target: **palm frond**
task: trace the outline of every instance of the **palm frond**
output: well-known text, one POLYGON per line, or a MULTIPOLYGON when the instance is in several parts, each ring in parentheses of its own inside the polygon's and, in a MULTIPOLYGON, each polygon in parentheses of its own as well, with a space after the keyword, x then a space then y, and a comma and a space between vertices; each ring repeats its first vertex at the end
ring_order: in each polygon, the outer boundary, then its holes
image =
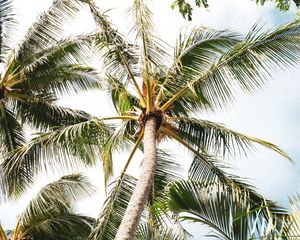
POLYGON ((152 13, 148 7, 143 0, 135 0, 131 9, 134 20, 134 22, 133 29, 136 35, 136 40, 140 40, 141 42, 141 49, 143 70, 149 73, 148 67, 149 68, 150 67, 149 46, 154 43, 153 42, 153 30, 152 13))
MULTIPOLYGON (((102 159, 104 174, 105 185, 106 187, 109 180, 113 175, 113 161, 112 157, 114 152, 119 152, 125 149, 129 149, 130 144, 135 142, 130 132, 131 128, 131 122, 133 121, 128 120, 130 121, 124 121, 120 126, 115 128, 114 132, 108 137, 106 141, 102 146, 100 150, 102 159)), ((139 141, 137 141, 136 144, 139 144, 139 141)))
POLYGON ((6 55, 11 46, 12 37, 11 35, 12 31, 15 27, 16 23, 15 19, 15 15, 13 5, 13 1, 11 0, 1 0, 0 3, 0 62, 4 62, 6 57, 6 55))
MULTIPOLYGON (((221 31, 217 31, 213 29, 201 28, 196 28, 186 35, 180 34, 174 50, 174 55, 173 66, 169 69, 160 89, 159 98, 157 101, 165 100, 176 94, 178 90, 187 84, 190 80, 195 78, 201 73, 208 70, 213 62, 215 62, 218 58, 229 50, 240 41, 240 37, 235 33, 228 30, 221 31)), ((185 100, 191 104, 198 100, 194 93, 190 96, 184 96, 185 100)), ((203 96, 199 103, 198 110, 203 104, 207 104, 203 96)), ((189 110, 195 110, 195 108, 190 107, 189 110)), ((194 86, 190 86, 192 90, 194 86)))
POLYGON ((51 96, 41 95, 37 95, 33 97, 29 96, 25 97, 25 100, 22 101, 22 95, 18 96, 21 100, 16 102, 15 107, 21 121, 32 127, 34 127, 45 131, 49 129, 49 127, 59 127, 72 125, 92 119, 90 115, 82 111, 78 110, 73 110, 69 108, 58 106, 52 102, 57 100, 51 96))
POLYGON ((55 43, 60 39, 63 34, 63 28, 65 23, 74 17, 75 14, 79 9, 81 3, 78 1, 54 0, 52 5, 48 10, 41 14, 38 20, 33 25, 29 30, 27 34, 24 39, 20 45, 18 50, 15 56, 15 62, 22 62, 35 54, 36 52, 41 51, 55 43))
POLYGON ((178 118, 177 122, 178 126, 178 135, 189 144, 194 147, 201 151, 203 150, 211 154, 216 154, 221 153, 224 155, 227 153, 236 156, 236 153, 243 153, 246 155, 254 147, 253 144, 258 144, 262 146, 270 149, 276 152, 289 160, 291 160, 289 156, 278 147, 270 142, 256 138, 245 135, 232 130, 220 124, 205 120, 201 120, 193 118, 178 118))
MULTIPOLYGON (((216 185, 222 184, 228 186, 228 188, 234 188, 240 190, 238 191, 243 191, 247 192, 250 203, 253 208, 257 208, 264 201, 270 210, 278 215, 284 215, 286 214, 285 210, 276 204, 276 203, 269 200, 265 200, 264 197, 257 193, 254 188, 250 184, 246 183, 241 178, 231 174, 226 173, 226 168, 228 171, 228 167, 222 165, 215 160, 210 159, 211 165, 206 164, 199 156, 195 156, 188 172, 188 176, 191 181, 202 182, 200 183, 218 184, 216 185)), ((268 215, 266 209, 261 210, 262 215, 268 215)))
POLYGON ((299 51, 300 29, 299 21, 297 20, 289 24, 281 26, 274 30, 261 33, 261 28, 256 24, 243 41, 237 44, 215 61, 207 71, 199 72, 198 77, 191 78, 184 87, 177 89, 177 93, 162 106, 163 110, 167 109, 176 100, 178 100, 192 89, 195 95, 204 96, 212 106, 222 108, 235 98, 234 93, 237 89, 241 89, 247 92, 251 92, 256 89, 260 89, 269 79, 272 72, 284 69, 289 66, 293 66, 300 61, 299 51))
POLYGON ((289 199, 291 209, 291 213, 288 215, 290 216, 285 219, 285 224, 282 230, 282 235, 287 239, 295 239, 299 238, 300 234, 300 213, 299 204, 300 196, 298 195, 294 196, 289 199))
POLYGON ((195 157, 205 166, 206 166, 206 170, 205 172, 207 177, 212 178, 207 180, 213 181, 217 178, 222 182, 228 184, 230 184, 230 180, 223 170, 220 168, 218 164, 216 159, 209 155, 204 152, 202 152, 198 151, 191 146, 178 136, 176 132, 170 129, 161 126, 160 130, 166 134, 166 135, 172 139, 176 140, 177 142, 181 144, 194 154, 195 157))
POLYGON ((76 214, 68 213, 64 213, 57 216, 53 216, 48 218, 43 221, 34 222, 28 229, 23 232, 22 237, 30 237, 34 239, 38 239, 51 240, 55 239, 58 240, 67 240, 71 239, 78 240, 86 240, 92 228, 94 221, 95 220, 89 217, 76 214))
MULTIPOLYGON (((214 230, 214 234, 209 235, 219 239, 226 239, 231 240, 259 238, 261 234, 268 236, 272 239, 280 234, 281 224, 279 215, 277 220, 275 213, 269 212, 269 214, 265 215, 260 212, 260 208, 252 205, 247 191, 241 191, 235 188, 220 184, 207 184, 199 182, 189 181, 180 181, 172 184, 169 189, 170 198, 169 203, 170 208, 177 213, 182 213, 182 220, 209 225, 214 230), (270 222, 268 228, 264 228, 264 222, 270 222)), ((260 202, 259 205, 265 205, 264 202, 260 202)))
POLYGON ((135 0, 131 9, 134 20, 133 30, 136 36, 136 40, 140 45, 141 51, 140 66, 141 76, 143 80, 143 93, 146 98, 146 102, 147 112, 154 111, 153 100, 155 96, 153 89, 155 89, 157 82, 157 76, 162 71, 160 70, 165 70, 164 63, 163 59, 168 59, 168 55, 165 50, 164 42, 155 37, 154 32, 152 18, 152 13, 146 4, 144 0, 135 0))
POLYGON ((91 120, 66 127, 61 127, 46 133, 40 134, 25 145, 21 146, 9 154, 3 162, 1 166, 1 172, 4 176, 7 187, 5 192, 10 196, 16 195, 17 196, 27 188, 34 180, 37 174, 44 170, 64 171, 69 169, 77 169, 86 165, 91 165, 95 164, 97 158, 100 154, 99 150, 107 141, 110 137, 113 131, 113 128, 96 119, 91 120))
POLYGON ((154 187, 153 191, 154 199, 158 199, 164 196, 164 190, 170 182, 177 180, 182 179, 182 175, 183 171, 182 167, 175 160, 174 162, 175 155, 169 152, 170 151, 166 151, 159 149, 157 149, 157 161, 154 179, 154 187))
POLYGON ((137 69, 137 65, 139 58, 137 52, 138 47, 134 44, 131 43, 114 28, 110 22, 108 16, 103 13, 92 1, 85 1, 89 6, 92 14, 96 23, 99 28, 98 33, 96 37, 96 45, 103 53, 104 57, 105 71, 108 76, 114 75, 119 77, 115 78, 121 82, 127 85, 130 81, 136 90, 140 100, 145 106, 144 98, 141 91, 140 87, 135 76, 139 76, 139 69, 137 69))
POLYGON ((13 150, 20 146, 25 142, 25 138, 23 130, 14 113, 10 110, 8 108, 3 102, 0 102, 0 133, 1 145, 0 143, 1 148, 0 152, 1 156, 2 156, 8 152, 13 150))
POLYGON ((92 58, 93 54, 91 48, 91 43, 95 36, 78 36, 61 40, 56 42, 44 49, 39 50, 26 57, 28 58, 22 60, 13 58, 8 59, 8 63, 9 67, 6 71, 3 80, 6 86, 11 87, 15 86, 23 91, 27 92, 28 90, 42 92, 40 91, 50 90, 54 92, 62 91, 58 93, 71 92, 81 90, 85 90, 94 87, 93 85, 100 85, 100 83, 95 80, 96 76, 96 72, 91 68, 86 66, 92 58))
POLYGON ((107 76, 109 84, 108 88, 108 92, 111 97, 111 99, 116 110, 119 114, 127 114, 135 108, 133 107, 141 108, 140 104, 139 99, 129 92, 129 91, 126 87, 126 85, 121 82, 115 77, 111 76, 107 76))
POLYGON ((71 208, 73 203, 83 199, 92 195, 95 190, 91 184, 86 177, 81 174, 77 173, 75 174, 67 175, 62 177, 58 180, 51 183, 42 188, 36 196, 32 199, 30 201, 25 210, 24 210, 19 218, 19 223, 23 229, 28 229, 32 223, 41 221, 41 219, 48 220, 48 217, 55 216, 68 212, 71 208))
POLYGON ((97 220, 96 224, 89 238, 91 240, 98 240, 102 239, 113 240, 115 237, 119 226, 121 222, 127 207, 129 201, 136 183, 136 179, 128 175, 124 174, 113 183, 113 187, 108 196, 101 211, 100 215, 97 220))
POLYGON ((140 224, 137 230, 136 234, 134 238, 136 240, 184 240, 187 238, 184 236, 179 234, 171 229, 166 228, 164 229, 160 229, 153 227, 150 226, 145 223, 144 224, 140 224))

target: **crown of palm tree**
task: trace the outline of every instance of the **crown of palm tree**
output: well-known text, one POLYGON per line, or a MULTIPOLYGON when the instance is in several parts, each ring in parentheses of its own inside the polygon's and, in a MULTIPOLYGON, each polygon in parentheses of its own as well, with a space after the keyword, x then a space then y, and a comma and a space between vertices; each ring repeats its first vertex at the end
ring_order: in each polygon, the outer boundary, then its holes
POLYGON ((82 56, 87 56, 87 46, 92 37, 82 36, 62 39, 64 24, 70 20, 81 5, 79 2, 71 2, 66 4, 67 1, 61 0, 56 0, 48 11, 44 12, 28 31, 24 38, 17 44, 13 44, 14 35, 12 32, 17 26, 13 9, 12 0, 1 0, 0 3, 0 66, 1 71, 0 78, 0 130, 1 158, 9 151, 13 150, 25 143, 24 124, 39 130, 45 130, 51 126, 63 126, 76 123, 88 119, 89 115, 83 112, 61 107, 55 104, 59 96, 73 92, 85 90, 92 87, 95 81, 92 77, 94 73, 93 69, 85 66, 89 59, 82 56))

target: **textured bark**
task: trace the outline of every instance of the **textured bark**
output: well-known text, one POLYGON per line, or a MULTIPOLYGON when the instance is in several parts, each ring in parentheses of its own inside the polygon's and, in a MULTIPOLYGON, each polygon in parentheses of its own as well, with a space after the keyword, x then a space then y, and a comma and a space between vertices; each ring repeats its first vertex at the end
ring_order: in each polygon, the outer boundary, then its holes
POLYGON ((156 167, 156 157, 157 159, 156 150, 156 143, 157 121, 155 117, 152 117, 147 120, 145 125, 144 140, 144 160, 141 169, 140 175, 135 189, 128 205, 127 209, 123 218, 116 237, 115 240, 133 240, 134 236, 147 200, 153 184, 155 171, 156 167))

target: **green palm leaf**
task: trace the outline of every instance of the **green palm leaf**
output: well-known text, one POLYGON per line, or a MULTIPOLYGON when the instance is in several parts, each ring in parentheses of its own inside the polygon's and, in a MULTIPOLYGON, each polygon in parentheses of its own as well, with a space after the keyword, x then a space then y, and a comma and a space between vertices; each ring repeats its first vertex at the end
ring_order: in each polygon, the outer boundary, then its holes
MULTIPOLYGON (((278 215, 284 215, 285 211, 274 202, 269 200, 265 200, 261 195, 256 192, 254 188, 250 184, 246 183, 240 178, 231 174, 226 173, 226 168, 228 171, 228 167, 224 166, 211 159, 210 158, 211 166, 206 164, 202 159, 196 156, 193 161, 190 167, 188 174, 189 179, 192 181, 204 183, 214 184, 227 186, 229 188, 234 188, 240 191, 246 191, 249 199, 249 204, 254 208, 258 208, 263 201, 267 205, 270 210, 278 215)), ((267 212, 266 209, 262 209, 261 214, 267 216, 267 212)))
POLYGON ((205 120, 201 120, 193 118, 178 118, 177 125, 178 123, 178 133, 180 137, 192 146, 196 147, 199 151, 204 150, 205 152, 217 154, 222 152, 224 156, 225 152, 234 156, 238 153, 242 153, 246 154, 252 148, 254 143, 270 149, 278 153, 287 159, 291 160, 289 156, 279 148, 275 145, 264 140, 248 136, 229 129, 222 125, 209 121, 205 120))
POLYGON ((85 240, 89 234, 93 225, 94 221, 92 218, 76 214, 66 213, 60 215, 56 217, 51 217, 43 221, 39 222, 27 231, 25 236, 29 236, 35 239, 54 240, 68 240, 72 239, 77 240, 85 240))
POLYGON ((95 36, 80 36, 59 41, 45 49, 42 49, 34 53, 22 62, 15 59, 10 59, 10 67, 6 73, 11 79, 17 79, 10 84, 16 84, 16 87, 26 92, 30 89, 32 91, 50 91, 60 94, 67 93, 67 94, 91 88, 100 85, 95 79, 96 75, 94 69, 85 66, 87 63, 89 58, 84 57, 91 55, 89 48, 94 37, 95 36))
POLYGON ((80 2, 76 1, 54 0, 52 5, 48 10, 41 14, 38 20, 29 30, 23 41, 20 46, 14 58, 16 63, 21 62, 19 63, 26 62, 27 58, 32 58, 36 52, 41 51, 55 43, 60 39, 63 34, 64 28, 64 24, 69 20, 73 18, 75 14, 79 10, 80 2))
POLYGON ((94 189, 86 177, 80 174, 73 174, 71 175, 64 176, 58 180, 49 184, 42 188, 39 192, 30 202, 19 218, 18 222, 23 236, 28 236, 39 239, 70 239, 70 236, 80 239, 79 237, 87 236, 91 229, 92 219, 87 217, 71 213, 71 208, 73 203, 86 197, 91 196, 94 191, 94 189))
POLYGON ((94 165, 99 154, 101 147, 106 144, 112 133, 112 129, 101 122, 94 119, 66 127, 61 127, 47 133, 41 134, 32 140, 27 144, 19 147, 6 157, 1 165, 1 172, 6 180, 4 186, 0 186, 5 189, 6 195, 18 195, 26 189, 34 180, 35 176, 43 170, 54 170, 59 171, 71 169, 77 169, 86 165, 94 165))
POLYGON ((14 1, 10 0, 1 0, 0 3, 0 20, 1 18, 0 25, 0 62, 4 62, 8 51, 10 48, 11 43, 12 39, 11 34, 15 27, 15 15, 12 3, 14 1))
POLYGON ((136 183, 136 180, 132 177, 125 174, 119 178, 113 183, 113 187, 108 196, 101 211, 101 213, 97 220, 96 224, 89 238, 89 239, 94 240, 114 239, 124 214, 136 183))
POLYGON ((25 142, 25 138, 23 130, 14 113, 2 102, 0 102, 0 134, 1 144, 0 142, 1 149, 0 151, 1 155, 5 154, 9 151, 11 151, 16 148, 20 146, 25 142))
POLYGON ((271 72, 275 72, 286 67, 295 65, 299 60, 299 24, 297 20, 287 25, 284 25, 272 31, 268 31, 261 33, 261 28, 256 24, 242 42, 238 43, 214 62, 208 70, 204 71, 199 71, 197 78, 194 69, 192 72, 195 77, 189 79, 185 86, 176 89, 177 94, 161 108, 165 109, 173 103, 176 99, 180 100, 180 97, 182 97, 192 89, 194 94, 205 97, 213 107, 223 107, 227 105, 229 101, 234 100, 234 91, 238 88, 242 89, 247 92, 251 92, 262 87, 266 83, 270 76, 271 72))
MULTIPOLYGON (((43 96, 33 96, 35 97, 28 96, 25 101, 20 100, 16 102, 15 107, 16 112, 22 112, 19 116, 22 122, 30 126, 46 131, 50 127, 67 126, 90 120, 92 117, 88 114, 82 111, 77 110, 73 110, 69 108, 59 106, 52 103, 57 100, 51 96, 41 95, 43 96)), ((20 96, 21 99, 24 96, 20 96)))
POLYGON ((262 205, 267 208, 263 201, 258 203, 259 207, 252 206, 248 193, 234 187, 229 187, 225 185, 205 184, 205 183, 190 181, 180 181, 172 184, 170 188, 170 197, 169 204, 171 209, 177 213, 182 212, 182 219, 193 222, 206 224, 212 228, 214 232, 211 236, 220 239, 236 240, 239 239, 253 239, 261 235, 271 238, 279 235, 281 227, 280 216, 276 219, 276 212, 268 212, 268 215, 265 215, 260 212, 260 206, 262 205), (271 224, 268 228, 264 228, 264 224, 265 220, 271 224))
MULTIPOLYGON (((216 61, 221 56, 233 48, 233 46, 240 42, 240 37, 236 34, 230 31, 217 31, 212 29, 200 28, 196 28, 189 33, 184 35, 180 34, 175 49, 173 65, 169 70, 167 75, 163 83, 159 93, 164 101, 176 94, 180 88, 184 87, 192 79, 199 76, 199 73, 206 71, 210 68, 212 63, 216 61)), ((198 91, 198 96, 193 93, 184 95, 181 100, 185 102, 186 108, 190 111, 195 111, 195 109, 203 108, 203 105, 207 104, 205 97, 198 91), (190 104, 193 106, 188 106, 190 104)), ((192 91, 194 87, 190 85, 192 91)))

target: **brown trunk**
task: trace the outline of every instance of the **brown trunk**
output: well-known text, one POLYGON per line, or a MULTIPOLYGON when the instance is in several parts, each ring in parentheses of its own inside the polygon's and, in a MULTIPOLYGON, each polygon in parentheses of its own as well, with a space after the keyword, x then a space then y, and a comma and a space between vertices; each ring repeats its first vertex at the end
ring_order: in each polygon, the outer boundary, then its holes
POLYGON ((117 233, 115 240, 132 240, 138 226, 140 219, 153 184, 155 171, 156 167, 156 141, 157 123, 157 119, 154 117, 150 117, 146 122, 145 126, 144 139, 144 160, 141 169, 140 175, 135 189, 128 205, 128 206, 117 233))

